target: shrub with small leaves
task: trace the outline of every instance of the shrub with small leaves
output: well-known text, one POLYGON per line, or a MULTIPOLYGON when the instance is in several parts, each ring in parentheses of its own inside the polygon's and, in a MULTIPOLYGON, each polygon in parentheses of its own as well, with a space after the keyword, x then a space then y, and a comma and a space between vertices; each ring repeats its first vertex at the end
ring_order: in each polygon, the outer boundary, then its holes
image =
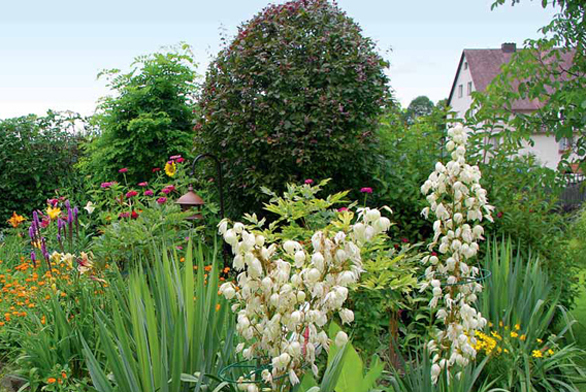
POLYGON ((332 178, 337 190, 356 189, 368 184, 368 167, 374 156, 370 148, 375 140, 373 133, 379 116, 389 97, 387 85, 388 79, 384 72, 387 64, 377 53, 373 42, 361 34, 360 27, 334 4, 324 0, 294 0, 281 5, 271 5, 240 27, 238 34, 219 54, 209 67, 201 96, 201 116, 196 126, 199 151, 215 153, 223 159, 231 216, 239 216, 242 212, 261 209, 258 190, 264 185, 280 193, 287 182, 297 182, 316 176, 332 178))

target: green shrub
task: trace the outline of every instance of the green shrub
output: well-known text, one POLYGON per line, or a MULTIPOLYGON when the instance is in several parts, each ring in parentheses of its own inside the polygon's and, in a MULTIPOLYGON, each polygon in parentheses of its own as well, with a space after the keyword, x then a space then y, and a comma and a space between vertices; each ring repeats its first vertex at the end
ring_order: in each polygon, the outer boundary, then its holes
POLYGON ((397 224, 390 229, 396 236, 405 238, 408 242, 413 243, 427 239, 432 235, 430 222, 421 217, 421 212, 427 203, 421 192, 421 185, 425 182, 436 163, 442 159, 442 142, 445 135, 445 129, 438 126, 437 120, 442 116, 438 107, 432 117, 421 117, 411 126, 407 127, 403 122, 401 113, 395 110, 390 110, 381 120, 377 134, 380 141, 378 148, 380 160, 376 168, 373 172, 373 204, 378 205, 388 205, 394 210, 393 219, 397 224))
POLYGON ((240 27, 238 34, 209 66, 200 101, 202 114, 197 126, 197 148, 203 152, 210 152, 222 157, 231 216, 237 217, 243 212, 260 210, 259 190, 263 185, 280 193, 288 182, 299 182, 309 178, 332 178, 336 190, 355 189, 369 185, 369 164, 374 156, 372 148, 376 123, 389 96, 385 71, 387 64, 376 52, 374 43, 361 35, 360 27, 336 6, 325 0, 294 0, 281 5, 271 5, 240 27))
POLYGON ((46 116, 40 117, 35 115, 31 115, 15 118, 0 120, 0 195, 0 227, 7 227, 7 222, 13 211, 30 218, 30 214, 34 209, 44 207, 46 199, 54 195, 55 189, 75 181, 76 174, 72 168, 78 159, 78 138, 73 132, 75 124, 80 120, 79 116, 68 113, 60 113, 49 111, 46 116))
POLYGON ((122 180, 123 176, 118 171, 123 168, 129 169, 125 176, 132 182, 146 181, 151 177, 153 167, 164 165, 169 156, 179 154, 188 155, 192 146, 192 131, 193 111, 192 102, 195 92, 194 80, 196 75, 192 58, 187 45, 179 52, 159 53, 137 57, 128 73, 120 74, 120 70, 110 70, 102 72, 109 78, 109 86, 116 95, 104 97, 92 122, 97 128, 97 133, 85 146, 86 155, 79 166, 84 173, 92 176, 95 182, 102 181, 122 180))

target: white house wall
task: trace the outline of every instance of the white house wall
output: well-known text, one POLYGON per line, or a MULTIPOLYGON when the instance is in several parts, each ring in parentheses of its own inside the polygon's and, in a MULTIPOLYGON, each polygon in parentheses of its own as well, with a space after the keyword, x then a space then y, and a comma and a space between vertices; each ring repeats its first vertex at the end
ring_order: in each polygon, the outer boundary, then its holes
POLYGON ((457 78, 451 102, 451 109, 456 112, 458 118, 464 118, 466 112, 472 104, 472 98, 468 91, 468 83, 472 83, 472 91, 475 91, 475 88, 470 71, 470 68, 465 66, 467 63, 466 57, 464 56, 457 78), (459 96, 459 86, 462 86, 462 97, 459 96))

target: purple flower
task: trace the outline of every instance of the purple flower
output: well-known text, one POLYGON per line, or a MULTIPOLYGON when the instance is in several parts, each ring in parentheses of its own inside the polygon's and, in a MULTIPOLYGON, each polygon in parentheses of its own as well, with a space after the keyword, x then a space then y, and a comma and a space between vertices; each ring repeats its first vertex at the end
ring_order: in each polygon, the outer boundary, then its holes
POLYGON ((34 264, 36 260, 36 255, 34 251, 31 251, 30 257, 31 255, 31 260, 34 264))
POLYGON ((154 194, 154 192, 153 191, 149 189, 150 190, 146 190, 144 193, 145 196, 153 196, 154 194))
POLYGON ((29 228, 29 236, 32 241, 34 241, 35 235, 35 230, 33 225, 32 224, 29 228))
POLYGON ((77 220, 79 211, 77 206, 75 207, 74 207, 73 211, 74 219, 77 220))
POLYGON ((360 191, 361 193, 365 193, 372 194, 373 192, 373 191, 371 187, 364 187, 363 188, 362 187, 360 191))
POLYGON ((306 179, 304 183, 308 185, 310 185, 314 183, 315 182, 311 179, 306 179))
POLYGON ((161 197, 157 199, 157 203, 159 204, 163 204, 166 203, 167 199, 168 198, 162 197, 161 197))

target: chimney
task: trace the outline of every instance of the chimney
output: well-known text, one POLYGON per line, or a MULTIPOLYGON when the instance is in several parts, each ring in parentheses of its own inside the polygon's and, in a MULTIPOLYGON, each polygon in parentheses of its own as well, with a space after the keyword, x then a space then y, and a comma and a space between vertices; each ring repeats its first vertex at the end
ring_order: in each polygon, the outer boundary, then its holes
POLYGON ((504 43, 501 45, 501 49, 503 53, 512 53, 516 52, 516 43, 504 43))

